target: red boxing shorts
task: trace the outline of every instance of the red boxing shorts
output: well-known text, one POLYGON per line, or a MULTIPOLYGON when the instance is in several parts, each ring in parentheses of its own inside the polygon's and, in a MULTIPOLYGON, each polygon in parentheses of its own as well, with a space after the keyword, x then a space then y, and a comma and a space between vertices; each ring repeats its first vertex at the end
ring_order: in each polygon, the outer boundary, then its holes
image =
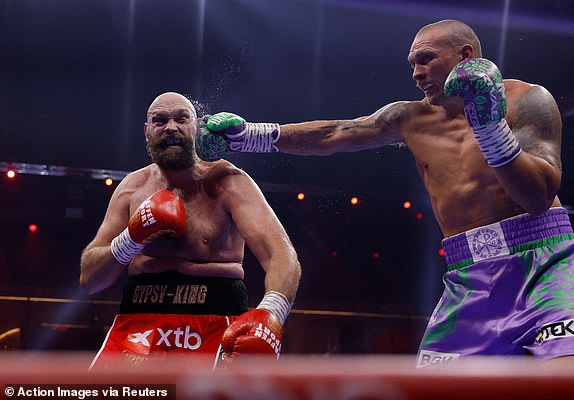
POLYGON ((119 314, 115 318, 102 347, 90 365, 90 369, 111 369, 118 364, 137 366, 155 365, 176 360, 183 356, 202 355, 198 359, 209 361, 211 367, 215 367, 219 361, 220 344, 223 333, 236 317, 247 310, 247 292, 243 281, 234 279, 193 277, 170 271, 156 274, 141 274, 129 278, 125 288, 119 314))

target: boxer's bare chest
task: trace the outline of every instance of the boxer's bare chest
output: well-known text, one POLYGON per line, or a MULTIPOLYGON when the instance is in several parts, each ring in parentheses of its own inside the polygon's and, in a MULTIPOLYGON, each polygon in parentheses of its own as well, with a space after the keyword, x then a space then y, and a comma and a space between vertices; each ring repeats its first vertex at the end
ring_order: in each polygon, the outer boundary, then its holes
POLYGON ((176 187, 160 177, 152 175, 133 195, 130 204, 130 214, 149 196, 159 190, 167 189, 175 193, 183 202, 186 212, 186 227, 184 236, 177 238, 166 235, 158 238, 147 246, 145 253, 149 255, 167 257, 179 257, 189 259, 209 259, 216 253, 235 241, 237 234, 229 213, 225 210, 223 202, 220 196, 214 195, 204 180, 199 179, 191 184, 176 187))
POLYGON ((475 138, 464 116, 460 115, 451 119, 442 112, 424 114, 413 119, 404 136, 414 157, 421 176, 429 194, 436 218, 445 234, 453 234, 483 221, 489 221, 509 213, 508 208, 512 206, 510 199, 506 196, 493 171, 487 164, 477 145, 475 138))

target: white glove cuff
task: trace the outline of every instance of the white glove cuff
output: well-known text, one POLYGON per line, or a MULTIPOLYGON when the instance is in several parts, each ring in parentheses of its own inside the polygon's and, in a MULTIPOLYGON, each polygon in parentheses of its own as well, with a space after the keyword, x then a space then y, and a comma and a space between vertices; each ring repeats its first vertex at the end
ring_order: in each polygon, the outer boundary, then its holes
POLYGON ((120 263, 124 265, 128 265, 131 261, 145 246, 145 244, 135 243, 131 238, 127 227, 122 233, 112 240, 111 245, 111 250, 112 254, 116 260, 120 263))
POLYGON ((484 127, 473 129, 478 145, 490 167, 499 167, 507 164, 514 160, 520 153, 522 149, 511 129, 504 118, 497 123, 492 123, 484 127))
POLYGON ((281 293, 274 291, 268 291, 264 296, 261 302, 256 308, 259 309, 264 309, 268 311, 276 317, 280 321, 281 325, 283 325, 291 309, 291 304, 286 296, 281 293))
POLYGON ((233 152, 254 152, 261 153, 278 152, 278 148, 276 144, 280 136, 280 126, 276 123, 246 123, 246 128, 242 133, 240 139, 229 136, 231 140, 229 143, 229 150, 233 152))

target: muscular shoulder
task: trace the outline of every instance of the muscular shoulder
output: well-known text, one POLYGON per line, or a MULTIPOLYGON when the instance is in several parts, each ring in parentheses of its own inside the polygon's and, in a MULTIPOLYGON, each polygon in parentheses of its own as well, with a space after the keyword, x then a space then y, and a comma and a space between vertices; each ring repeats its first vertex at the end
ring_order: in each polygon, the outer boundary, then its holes
POLYGON ((377 145, 386 145, 402 141, 403 139, 403 127, 404 123, 410 121, 416 116, 429 111, 429 106, 420 101, 397 101, 384 106, 369 116, 361 118, 361 126, 371 129, 368 132, 374 132, 374 137, 372 141, 377 145))
POLYGON ((542 86, 535 84, 528 83, 523 81, 513 79, 509 79, 504 81, 507 100, 507 106, 510 111, 516 111, 517 107, 531 106, 541 102, 550 102, 549 106, 555 106, 555 100, 548 90, 542 86))
POLYGON ((429 106, 424 104, 422 101, 398 101, 386 105, 372 114, 371 118, 375 119, 377 123, 382 126, 400 126, 401 123, 410 118, 415 114, 423 112, 428 109, 429 106))
MULTIPOLYGON (((554 125, 560 123, 560 117, 557 105, 552 95, 542 86, 521 81, 509 79, 504 81, 507 100, 507 119, 510 125, 518 127, 522 125, 537 124, 546 124, 554 125)), ((560 128, 556 125, 555 128, 560 128)))
POLYGON ((138 170, 128 173, 121 181, 114 192, 116 196, 120 194, 133 192, 140 188, 149 180, 150 172, 150 166, 147 166, 138 170))
POLYGON ((119 187, 125 190, 133 190, 137 188, 142 186, 144 183, 148 182, 152 174, 152 170, 154 165, 149 165, 147 166, 132 172, 127 175, 120 183, 119 187))
POLYGON ((128 207, 134 202, 138 203, 155 191, 163 188, 156 176, 158 176, 157 167, 154 163, 145 167, 129 173, 119 184, 112 195, 111 202, 115 207, 128 207))
POLYGON ((207 194, 212 198, 219 197, 226 192, 230 190, 239 182, 249 178, 246 172, 238 168, 231 163, 225 160, 221 160, 205 164, 205 168, 203 179, 203 187, 207 194))
POLYGON ((141 192, 143 188, 147 187, 154 180, 151 178, 153 175, 153 165, 148 165, 148 166, 137 170, 130 173, 120 182, 114 193, 113 197, 118 198, 120 197, 129 201, 134 194, 141 192))
POLYGON ((561 168, 560 153, 562 123, 559 109, 552 95, 542 86, 515 80, 505 80, 505 86, 507 98, 507 113, 506 118, 515 135, 518 139, 523 149, 528 153, 539 156, 558 168, 561 168))
POLYGON ((504 79, 504 83, 506 94, 517 95, 524 93, 532 89, 538 90, 542 89, 543 91, 544 89, 541 85, 526 82, 521 80, 515 79, 504 79))
POLYGON ((222 159, 215 162, 206 163, 207 165, 204 174, 204 181, 220 182, 224 181, 226 178, 243 175, 247 174, 242 170, 230 162, 222 159))

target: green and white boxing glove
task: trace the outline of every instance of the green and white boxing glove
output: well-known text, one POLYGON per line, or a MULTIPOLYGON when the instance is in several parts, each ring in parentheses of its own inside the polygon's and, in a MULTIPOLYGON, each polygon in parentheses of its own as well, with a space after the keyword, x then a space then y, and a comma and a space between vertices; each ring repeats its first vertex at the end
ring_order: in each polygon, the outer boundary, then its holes
POLYGON ((507 164, 514 160, 521 153, 521 147, 519 143, 505 119, 506 111, 506 101, 503 78, 495 63, 483 58, 468 58, 457 64, 451 72, 445 83, 445 92, 447 96, 461 96, 464 100, 464 107, 465 115, 473 131, 479 147, 490 167, 499 167, 507 164))
POLYGON ((204 116, 200 121, 199 128, 196 139, 196 151, 199 157, 206 161, 214 161, 221 158, 227 153, 246 152, 278 152, 277 142, 280 136, 280 131, 279 124, 275 123, 250 123, 245 121, 245 119, 235 114, 226 112, 221 112, 216 114, 204 116))

